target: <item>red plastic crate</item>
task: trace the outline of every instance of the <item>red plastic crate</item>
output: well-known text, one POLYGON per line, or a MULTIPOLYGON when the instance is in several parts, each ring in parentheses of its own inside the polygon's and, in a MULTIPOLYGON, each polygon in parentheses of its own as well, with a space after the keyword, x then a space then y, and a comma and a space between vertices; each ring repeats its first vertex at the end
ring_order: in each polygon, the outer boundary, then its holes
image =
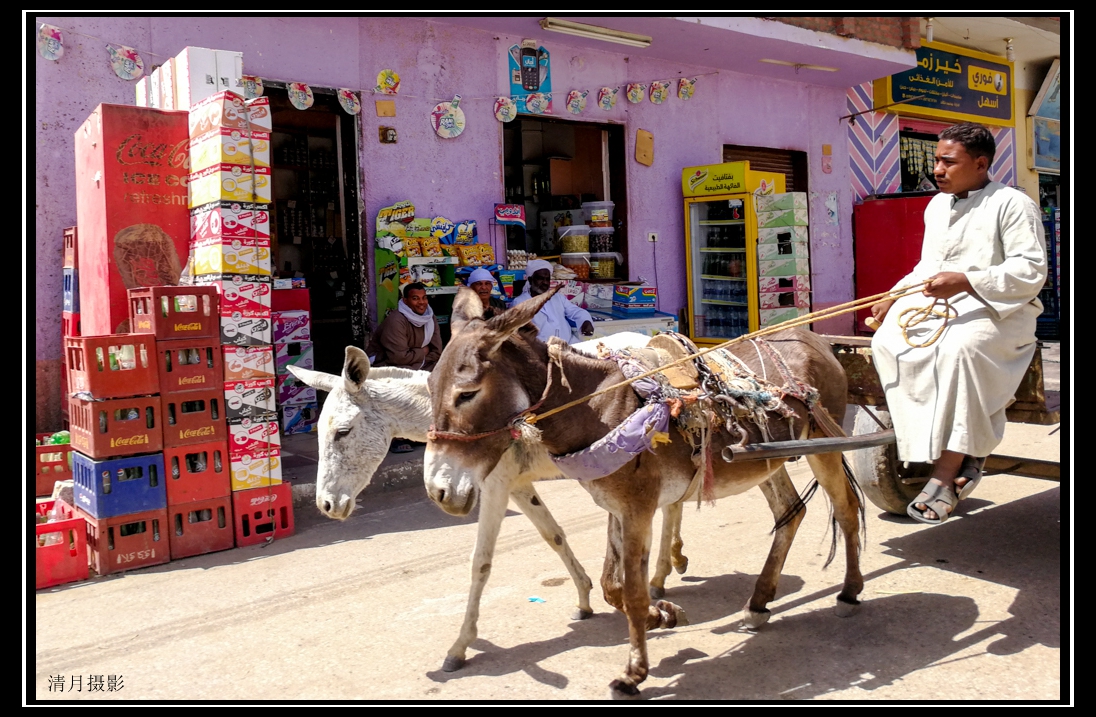
POLYGON ((235 544, 231 501, 228 496, 168 506, 168 527, 170 554, 171 560, 234 548, 235 544))
POLYGON ((65 338, 64 343, 68 377, 67 384, 69 393, 86 392, 97 398, 106 399, 155 394, 159 392, 159 381, 156 362, 156 342, 151 336, 137 334, 122 334, 103 336, 80 336, 65 338))
POLYGON ((76 312, 62 312, 62 334, 63 338, 72 337, 81 335, 80 322, 80 313, 76 312))
POLYGON ((167 509, 153 510, 101 519, 97 519, 76 507, 75 511, 87 524, 87 549, 90 565, 99 575, 103 575, 165 563, 170 560, 167 514, 167 509))
POLYGON ((283 484, 232 492, 232 498, 236 546, 241 547, 264 543, 272 534, 275 539, 291 536, 294 532, 294 522, 291 485, 287 483, 283 484))
POLYGON ((145 288, 129 289, 128 294, 130 328, 135 333, 152 334, 159 340, 207 337, 214 339, 219 338, 220 323, 217 288, 210 286, 154 286, 145 288))
POLYGON ((36 589, 40 589, 87 579, 89 575, 86 541, 87 526, 85 520, 74 512, 73 508, 63 501, 47 501, 35 504, 36 515, 49 515, 56 503, 60 504, 66 519, 52 523, 36 523, 35 534, 36 589), (61 542, 51 545, 41 545, 38 541, 43 535, 61 532, 61 542))
POLYGON ((218 339, 206 339, 157 341, 156 345, 160 392, 162 396, 177 393, 206 390, 223 386, 224 375, 223 366, 223 355, 218 339))
POLYGON ((77 268, 77 227, 68 227, 64 231, 63 268, 77 268))
MULTIPOLYGON (((73 478, 71 460, 72 444, 62 444, 60 445, 44 445, 35 447, 35 456, 31 479, 34 485, 35 496, 51 496, 55 481, 69 480, 73 478)), ((39 433, 34 435, 37 440, 48 439, 53 433, 39 433)))
POLYGON ((74 449, 96 459, 108 458, 158 452, 163 449, 163 426, 160 396, 135 397, 90 401, 73 397, 69 397, 69 411, 71 444, 74 449), (128 419, 131 409, 137 411, 137 419, 128 419))
POLYGON ((228 496, 230 492, 230 464, 227 441, 219 441, 180 447, 164 448, 165 469, 168 475, 166 483, 168 506, 196 501, 201 501, 228 496))
POLYGON ((227 441, 228 433, 225 417, 225 402, 223 386, 215 388, 184 393, 174 393, 161 397, 163 414, 163 435, 165 447, 176 447, 216 441, 227 441))

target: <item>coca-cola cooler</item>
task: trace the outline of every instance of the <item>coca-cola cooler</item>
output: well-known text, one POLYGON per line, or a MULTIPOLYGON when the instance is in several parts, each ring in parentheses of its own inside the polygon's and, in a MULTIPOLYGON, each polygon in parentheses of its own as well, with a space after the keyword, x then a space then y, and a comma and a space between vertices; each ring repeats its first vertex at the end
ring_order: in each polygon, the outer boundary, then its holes
MULTIPOLYGON (((854 206, 855 290, 858 299, 889 291, 899 280, 911 271, 920 259, 924 232, 924 210, 935 193, 918 193, 875 195, 854 206)), ((872 334, 862 322, 871 314, 869 309, 857 311, 856 331, 861 334, 872 334)))

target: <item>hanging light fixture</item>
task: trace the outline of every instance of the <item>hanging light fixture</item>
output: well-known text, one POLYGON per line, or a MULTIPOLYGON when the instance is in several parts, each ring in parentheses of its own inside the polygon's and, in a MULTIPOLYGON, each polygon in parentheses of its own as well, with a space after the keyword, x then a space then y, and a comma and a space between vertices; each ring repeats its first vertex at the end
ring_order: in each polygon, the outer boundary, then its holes
POLYGON ((649 47, 652 43, 652 38, 649 36, 626 32, 583 23, 573 22, 550 17, 545 17, 538 22, 544 30, 567 34, 580 37, 594 39, 641 48, 649 47))
POLYGON ((927 20, 925 38, 927 42, 933 42, 934 37, 933 26, 933 18, 929 17, 927 20))
POLYGON ((1006 59, 1010 62, 1015 62, 1015 53, 1012 38, 1005 38, 1006 46, 1006 59))

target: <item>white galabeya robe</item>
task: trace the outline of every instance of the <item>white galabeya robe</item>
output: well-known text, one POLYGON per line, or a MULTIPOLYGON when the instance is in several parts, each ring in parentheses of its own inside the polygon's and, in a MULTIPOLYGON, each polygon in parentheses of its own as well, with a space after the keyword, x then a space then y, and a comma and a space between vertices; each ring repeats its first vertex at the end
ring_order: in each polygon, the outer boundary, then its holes
MULTIPOLYGON (((1002 440, 1006 421, 1005 409, 1011 403, 1036 349, 1035 326, 1043 306, 1037 297, 1047 278, 1046 248, 1039 209, 1031 198, 1015 189, 994 182, 960 200, 947 193, 935 196, 925 209, 925 238, 920 262, 894 288, 914 285, 940 272, 965 272, 975 294, 961 293, 948 300, 959 316, 949 321, 938 341, 923 349, 909 346, 898 322, 906 309, 926 307, 934 301, 918 292, 895 302, 872 341, 873 356, 896 432, 899 460, 930 463, 947 450, 980 457, 988 456, 1002 440)), ((909 341, 915 344, 925 343, 942 324, 942 318, 933 318, 908 330, 909 341)))

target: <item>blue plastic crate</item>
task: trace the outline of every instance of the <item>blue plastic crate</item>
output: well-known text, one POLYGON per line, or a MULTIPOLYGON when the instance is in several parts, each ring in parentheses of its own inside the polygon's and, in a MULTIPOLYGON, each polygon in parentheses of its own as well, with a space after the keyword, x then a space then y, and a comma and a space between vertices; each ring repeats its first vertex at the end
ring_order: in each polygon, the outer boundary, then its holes
POLYGON ((77 507, 97 519, 109 518, 122 515, 167 508, 165 464, 162 453, 149 454, 120 458, 96 460, 74 450, 73 461, 74 501, 77 507))
POLYGON ((74 268, 63 268, 63 312, 80 313, 78 270, 74 268))

